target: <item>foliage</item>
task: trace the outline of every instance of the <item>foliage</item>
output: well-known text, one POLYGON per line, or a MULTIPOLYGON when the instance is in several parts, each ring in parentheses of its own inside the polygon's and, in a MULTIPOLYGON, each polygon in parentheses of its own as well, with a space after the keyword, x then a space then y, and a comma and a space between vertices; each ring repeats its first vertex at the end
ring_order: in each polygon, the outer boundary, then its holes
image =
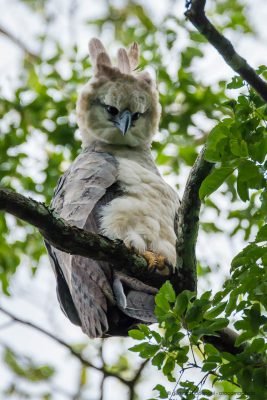
MULTIPOLYGON (((176 296, 170 283, 166 282, 162 287, 156 297, 156 313, 159 324, 160 330, 156 331, 144 325, 139 325, 138 329, 130 330, 129 335, 133 338, 142 342, 134 346, 130 350, 138 353, 142 358, 152 358, 152 364, 162 371, 169 381, 176 382, 172 395, 178 395, 182 398, 195 399, 201 394, 203 399, 213 398, 214 392, 204 386, 209 376, 214 386, 217 382, 230 383, 228 392, 240 392, 243 399, 260 400, 266 396, 267 344, 266 339, 267 317, 263 314, 266 309, 266 293, 261 296, 257 296, 257 300, 253 304, 239 300, 236 307, 229 307, 229 303, 225 299, 229 289, 229 283, 225 283, 225 290, 217 292, 215 296, 211 297, 211 291, 204 292, 198 299, 193 292, 185 291, 176 296), (235 328, 242 332, 236 340, 235 345, 240 351, 235 355, 225 350, 221 351, 212 344, 208 343, 208 337, 218 335, 218 331, 225 328, 229 325, 229 319, 235 312, 242 310, 243 314, 234 324, 235 328), (182 381, 185 370, 198 369, 202 375, 199 382, 186 380, 182 381), (177 383, 175 378, 177 367, 180 368, 180 375, 177 383), (246 340, 246 346, 240 345, 246 340), (206 337, 204 345, 202 337, 206 337)), ((160 386, 153 388, 159 392, 158 398, 170 398, 166 390, 160 386)), ((247 293, 251 293, 247 283, 247 293)))
MULTIPOLYGON (((123 0, 119 5, 115 1, 107 2, 101 17, 86 20, 86 24, 101 36, 109 29, 110 44, 116 41, 126 46, 135 40, 142 45, 141 68, 148 66, 156 71, 162 107, 160 131, 153 145, 153 154, 164 172, 177 176, 185 175, 192 165, 201 146, 207 141, 206 159, 217 164, 212 174, 204 181, 200 191, 206 210, 215 212, 231 223, 231 232, 224 231, 224 236, 235 237, 241 232, 246 242, 245 248, 232 260, 230 275, 216 295, 206 291, 197 297, 194 293, 186 292, 176 295, 169 283, 164 284, 156 299, 156 312, 161 328, 157 331, 142 324, 129 335, 140 342, 131 349, 160 370, 174 386, 173 399, 178 389, 181 398, 194 399, 207 399, 213 396, 208 380, 213 384, 217 392, 243 392, 240 398, 263 399, 266 395, 266 360, 265 356, 267 323, 266 234, 267 197, 266 182, 267 149, 266 120, 267 108, 260 98, 236 75, 228 85, 225 80, 212 85, 199 78, 198 68, 205 63, 209 46, 184 18, 173 13, 179 2, 174 2, 171 10, 156 23, 149 10, 139 2, 123 0), (201 337, 212 335, 229 324, 234 326, 240 335, 236 344, 242 351, 236 356, 218 350, 210 343, 202 344, 201 337), (199 380, 186 379, 187 370, 199 372, 199 380), (228 205, 223 215, 219 200, 228 205)), ((80 141, 74 114, 77 91, 91 75, 90 62, 75 43, 67 48, 63 42, 52 36, 48 29, 45 35, 39 30, 38 43, 41 49, 54 48, 53 54, 41 51, 36 60, 26 53, 21 64, 17 84, 12 87, 11 96, 1 92, 0 113, 0 157, 0 184, 11 188, 42 201, 49 202, 58 178, 80 151, 80 141)), ((34 273, 45 253, 42 239, 33 228, 9 216, 0 214, 0 278, 3 294, 9 295, 10 283, 22 264, 26 264, 34 273)), ((209 12, 221 31, 254 34, 246 15, 247 9, 245 1, 221 0, 210 4, 209 12)), ((46 380, 48 384, 58 372, 52 367, 20 356, 14 349, 6 348, 2 359, 16 381, 46 380)), ((40 19, 46 24, 58 24, 57 16, 51 17, 51 4, 47 1, 17 0, 28 8, 33 18, 40 19)), ((114 365, 105 367, 110 373, 131 375, 131 367, 126 355, 122 354, 114 365)), ((213 235, 224 230, 216 218, 200 221, 200 229, 208 235, 213 235)), ((201 281, 208 280, 215 265, 207 259, 206 268, 199 259, 199 276, 201 281)), ((19 384, 6 388, 5 397, 31 398, 30 393, 20 391, 19 384)), ((159 398, 168 398, 167 388, 158 384, 155 388, 159 398)), ((267 68, 261 65, 256 72, 267 78, 267 68)), ((86 385, 84 366, 78 379, 86 385)), ((52 388, 40 398, 53 398, 52 388)))
MULTIPOLYGON (((267 163, 266 155, 267 153, 266 104, 249 88, 248 93, 240 94, 236 100, 229 100, 221 105, 226 108, 226 115, 212 130, 207 139, 205 156, 206 160, 215 163, 215 168, 203 182, 200 189, 200 198, 204 199, 215 191, 225 182, 229 185, 235 198, 238 196, 244 202, 257 199, 257 210, 251 217, 250 228, 255 224, 258 229, 255 239, 233 258, 231 266, 231 277, 224 284, 222 290, 218 291, 212 299, 210 291, 205 292, 197 299, 194 293, 185 291, 176 296, 169 282, 163 285, 156 297, 156 305, 155 312, 162 331, 157 332, 145 326, 139 326, 139 330, 130 330, 129 335, 138 340, 145 340, 130 349, 144 358, 151 358, 153 363, 169 380, 176 383, 172 396, 178 395, 182 398, 193 399, 201 397, 203 399, 213 398, 215 392, 203 387, 209 375, 214 386, 218 382, 227 382, 231 384, 229 391, 235 393, 237 389, 243 399, 259 400, 267 396, 267 344, 266 340, 267 324, 266 310, 267 276, 267 227, 266 223, 267 199, 266 171, 267 163), (210 343, 203 344, 203 337, 218 335, 218 331, 229 326, 230 320, 239 334, 234 345, 241 348, 235 356, 231 352, 221 351, 210 343), (193 368, 201 370, 202 377, 197 385, 195 381, 181 380, 185 371, 193 368), (180 375, 177 383, 175 377, 176 366, 180 367, 180 375), (196 347, 200 353, 200 362, 196 362, 197 358, 194 354, 196 347)), ((239 77, 234 77, 227 87, 231 89, 236 89, 246 86, 239 77)), ((158 398, 170 398, 164 387, 158 385, 154 389, 158 391, 158 398)), ((257 72, 266 73, 267 68, 262 65, 257 72)))

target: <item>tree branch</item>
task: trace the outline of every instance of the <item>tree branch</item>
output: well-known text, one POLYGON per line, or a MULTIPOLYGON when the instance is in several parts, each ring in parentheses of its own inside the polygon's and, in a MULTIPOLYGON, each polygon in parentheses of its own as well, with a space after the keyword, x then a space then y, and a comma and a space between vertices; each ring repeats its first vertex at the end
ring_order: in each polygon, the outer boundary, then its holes
POLYGON ((130 379, 126 379, 119 375, 111 371, 105 367, 104 362, 102 367, 97 367, 84 357, 81 353, 76 351, 73 347, 63 340, 57 336, 42 328, 29 321, 24 320, 16 316, 12 313, 8 311, 1 306, 0 307, 0 311, 11 319, 14 323, 19 323, 27 327, 31 328, 48 337, 59 344, 65 348, 86 367, 92 368, 102 373, 104 378, 107 377, 114 377, 118 379, 122 383, 128 386, 131 392, 138 381, 143 370, 145 366, 149 360, 145 360, 136 371, 134 376, 130 379))
POLYGON ((10 32, 1 26, 0 27, 0 34, 4 35, 5 36, 9 39, 15 44, 25 53, 30 57, 34 59, 38 59, 40 58, 38 54, 35 53, 28 49, 26 45, 17 37, 15 36, 10 32))
POLYGON ((147 270, 147 262, 142 256, 137 254, 132 250, 128 249, 122 241, 118 240, 113 241, 106 237, 86 231, 71 225, 54 214, 45 204, 41 203, 5 188, 0 188, 0 210, 3 210, 38 228, 43 237, 56 248, 65 252, 95 259, 96 260, 106 261, 113 265, 113 269, 120 270, 125 269, 134 276, 156 287, 160 287, 166 280, 166 276, 162 276, 155 272, 147 270))
POLYGON ((259 95, 267 102, 267 83, 257 75, 255 71, 247 62, 247 61, 236 52, 231 42, 220 33, 211 23, 205 15, 205 10, 206 0, 186 0, 186 10, 185 15, 202 35, 213 45, 222 56, 228 65, 252 86, 259 95))
POLYGON ((65 348, 85 366, 92 368, 98 371, 103 373, 107 376, 115 377, 123 383, 127 385, 131 384, 131 380, 127 380, 113 372, 105 369, 105 368, 98 367, 92 364, 92 363, 82 356, 82 354, 76 351, 73 347, 57 336, 42 328, 36 325, 29 321, 23 320, 21 318, 17 317, 12 313, 6 310, 0 305, 0 311, 4 314, 8 316, 12 321, 16 322, 33 329, 43 334, 59 344, 65 348))
POLYGON ((177 243, 176 247, 177 253, 177 273, 170 279, 178 294, 182 290, 187 289, 192 291, 196 291, 197 287, 196 258, 195 251, 199 225, 199 215, 201 204, 199 197, 199 189, 203 181, 209 174, 214 164, 207 162, 204 158, 205 147, 203 147, 190 172, 185 188, 180 208, 178 212, 177 231, 177 243))

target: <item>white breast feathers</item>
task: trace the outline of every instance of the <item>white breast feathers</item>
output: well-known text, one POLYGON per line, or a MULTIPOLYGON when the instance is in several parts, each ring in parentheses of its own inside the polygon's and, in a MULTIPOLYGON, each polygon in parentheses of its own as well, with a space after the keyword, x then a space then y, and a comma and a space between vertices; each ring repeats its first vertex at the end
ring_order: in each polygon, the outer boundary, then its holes
POLYGON ((174 229, 174 221, 179 205, 179 198, 176 192, 153 170, 149 170, 132 160, 118 157, 119 167, 119 174, 118 178, 125 194, 111 201, 101 212, 101 227, 102 233, 112 239, 120 238, 129 247, 133 247, 140 253, 149 250, 165 256, 172 265, 176 266, 176 235, 174 229))

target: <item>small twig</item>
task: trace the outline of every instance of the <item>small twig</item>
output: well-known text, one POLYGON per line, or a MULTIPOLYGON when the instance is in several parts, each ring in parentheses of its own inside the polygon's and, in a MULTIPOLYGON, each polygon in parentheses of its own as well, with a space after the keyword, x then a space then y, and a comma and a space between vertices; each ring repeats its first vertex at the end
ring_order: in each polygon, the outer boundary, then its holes
POLYGON ((28 49, 26 45, 17 37, 10 32, 4 28, 0 26, 0 34, 1 34, 5 36, 9 39, 28 55, 30 57, 37 60, 37 59, 39 60, 40 59, 39 55, 35 53, 28 49))
POLYGON ((115 377, 116 378, 126 385, 131 384, 131 380, 127 380, 116 374, 103 368, 95 366, 89 361, 82 356, 82 354, 73 349, 70 345, 60 338, 46 330, 40 327, 29 321, 23 320, 17 317, 12 313, 6 310, 0 305, 0 311, 9 317, 14 321, 33 329, 41 333, 50 338, 65 348, 86 367, 92 368, 100 372, 101 372, 107 376, 115 377))
POLYGON ((33 329, 41 333, 50 338, 65 348, 75 357, 86 367, 92 368, 102 373, 104 378, 109 377, 114 377, 118 379, 122 383, 128 386, 130 390, 134 393, 134 387, 138 381, 144 368, 149 361, 150 360, 145 360, 140 366, 132 379, 126 379, 117 374, 112 372, 106 368, 104 362, 102 367, 98 367, 93 364, 81 355, 82 354, 73 349, 71 345, 70 345, 60 338, 44 329, 40 327, 29 321, 24 320, 16 316, 12 313, 6 310, 0 305, 0 311, 4 314, 8 316, 14 322, 16 322, 33 329))
MULTIPOLYGON (((225 380, 227 382, 228 382, 233 385, 240 389, 241 387, 241 386, 233 381, 234 380, 228 379, 222 379, 225 380)), ((214 371, 210 371, 210 374, 216 377, 221 378, 221 376, 214 371)))
POLYGON ((193 393, 198 389, 198 392, 200 392, 208 377, 210 373, 210 371, 208 371, 202 378, 198 384, 196 384, 197 389, 194 390, 193 393))
POLYGON ((193 368, 191 367, 189 368, 182 368, 179 372, 180 375, 176 383, 175 384, 175 385, 169 398, 169 400, 172 400, 176 393, 176 390, 179 384, 184 373, 186 369, 188 369, 193 368))
MULTIPOLYGON (((104 374, 103 375, 100 382, 100 395, 99 400, 103 400, 104 398, 104 390, 105 380, 106 378, 104 374)), ((101 363, 102 367, 105 365, 104 355, 104 351, 103 347, 104 345, 104 341, 102 338, 101 343, 101 345, 99 350, 101 363)))
POLYGON ((192 342, 191 344, 189 333, 187 329, 187 335, 188 339, 191 352, 193 360, 195 365, 197 365, 196 358, 195 360, 195 355, 193 349, 192 342))
POLYGON ((132 386, 134 386, 139 379, 141 375, 142 372, 149 361, 149 359, 146 360, 142 363, 141 364, 136 372, 135 376, 134 377, 131 381, 132 386))
POLYGON ((267 84, 248 63, 245 59, 238 54, 230 41, 221 34, 211 23, 205 14, 205 10, 206 0, 191 0, 186 2, 186 10, 185 15, 202 35, 207 39, 209 43, 213 45, 221 55, 229 66, 251 85, 260 96, 267 102, 267 84))

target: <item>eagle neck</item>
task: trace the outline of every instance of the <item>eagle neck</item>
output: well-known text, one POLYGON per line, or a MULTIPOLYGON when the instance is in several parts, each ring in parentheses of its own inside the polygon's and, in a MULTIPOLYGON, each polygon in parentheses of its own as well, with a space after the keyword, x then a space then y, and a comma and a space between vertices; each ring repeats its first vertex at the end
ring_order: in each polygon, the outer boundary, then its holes
POLYGON ((86 147, 83 151, 91 151, 108 153, 112 155, 116 158, 124 158, 129 159, 135 161, 140 164, 148 167, 148 166, 152 169, 157 170, 151 152, 150 145, 137 147, 133 147, 120 145, 115 145, 104 143, 99 141, 95 141, 95 142, 86 147))

